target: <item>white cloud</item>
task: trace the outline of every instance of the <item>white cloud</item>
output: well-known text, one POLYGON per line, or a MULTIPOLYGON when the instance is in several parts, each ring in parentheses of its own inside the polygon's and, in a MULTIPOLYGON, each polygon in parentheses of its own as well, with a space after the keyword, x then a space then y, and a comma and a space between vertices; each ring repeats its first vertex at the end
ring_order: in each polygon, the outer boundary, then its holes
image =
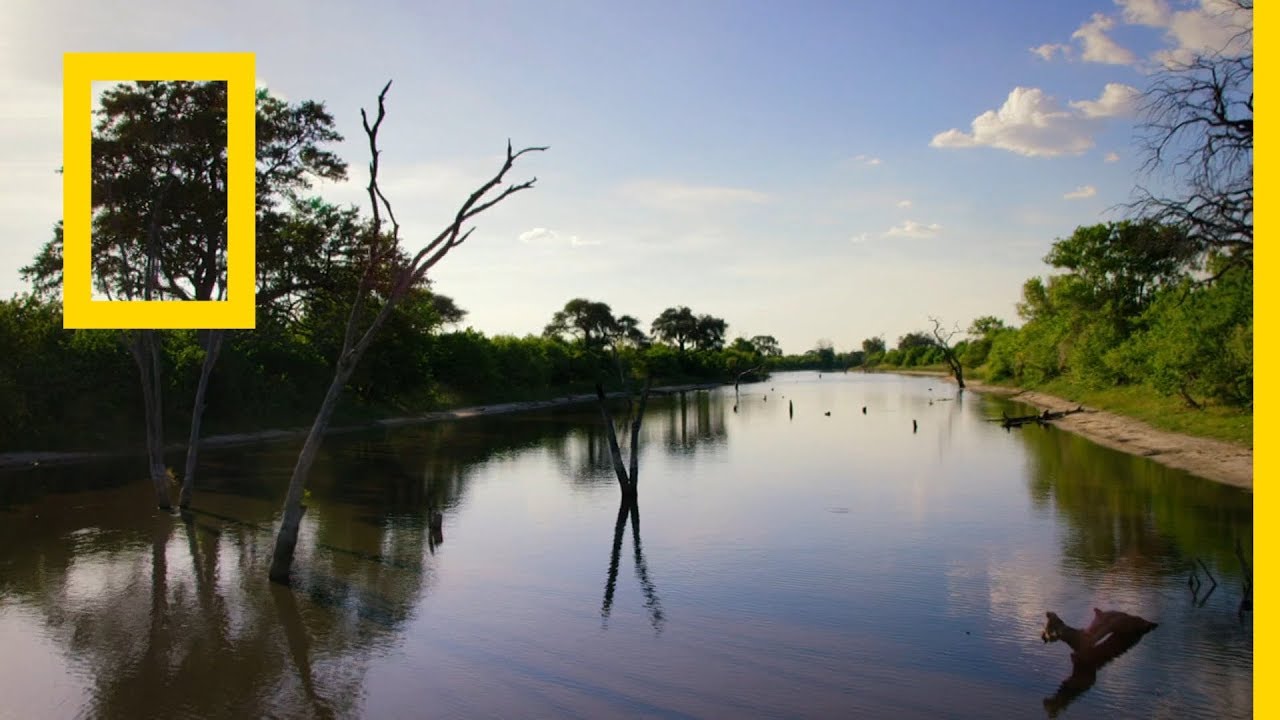
POLYGON ((912 207, 912 201, 904 199, 896 203, 897 207, 907 209, 912 207))
POLYGON ((947 148, 989 146, 1028 156, 1054 156, 1082 153, 1094 145, 1088 124, 1081 116, 1072 113, 1038 88, 1015 87, 999 110, 990 110, 972 120, 970 134, 954 128, 934 136, 930 144, 934 147, 947 148))
POLYGON ((1068 193, 1064 194, 1063 198, 1068 200, 1083 199, 1095 196, 1098 193, 1096 187, 1089 185, 1083 185, 1068 193))
POLYGON ((928 224, 921 223, 913 220, 906 220, 901 224, 892 227, 882 235, 885 237, 893 237, 916 238, 924 239, 936 237, 942 226, 936 223, 928 224))
POLYGON ((858 235, 856 235, 850 238, 850 242, 856 244, 860 244, 868 242, 870 238, 869 234, 864 232, 858 235))
POLYGON ((1137 98, 1141 95, 1140 91, 1131 86, 1119 83, 1108 83, 1097 100, 1073 101, 1070 105, 1080 111, 1087 118, 1102 118, 1127 116, 1133 112, 1135 107, 1137 98))
POLYGON ((1114 19, 1100 13, 1095 13, 1092 17, 1072 34, 1072 38, 1080 40, 1083 46, 1082 57, 1084 61, 1110 64, 1129 65, 1136 62, 1136 56, 1130 51, 1120 46, 1105 33, 1115 25, 1114 19))
POLYGON ((1104 157, 1104 162, 1111 163, 1117 162, 1120 158, 1119 154, 1115 152, 1108 152, 1104 157))
POLYGON ((576 235, 565 235, 550 229, 539 227, 521 233, 518 238, 523 244, 546 246, 567 245, 571 247, 591 246, 601 244, 596 240, 584 240, 576 235))
POLYGON ((1038 56, 1045 61, 1051 61, 1056 53, 1064 58, 1069 58, 1071 53, 1071 48, 1069 45, 1056 43, 1047 43, 1030 49, 1030 52, 1038 56))
POLYGON ((879 157, 874 157, 863 154, 860 154, 854 157, 854 160, 866 166, 877 166, 883 163, 879 157))
POLYGON ((1166 27, 1170 19, 1170 9, 1165 0, 1115 0, 1116 4, 1122 7, 1122 17, 1127 24, 1142 25, 1153 27, 1166 27))
POLYGON ((690 211, 704 210, 712 206, 765 203, 770 199, 766 193, 744 188, 704 185, 695 185, 672 181, 635 181, 622 186, 620 191, 623 196, 633 201, 667 210, 690 211))
POLYGON ((1175 45, 1175 49, 1156 52, 1155 59, 1167 65, 1174 65, 1188 62, 1197 54, 1210 54, 1219 52, 1236 53, 1250 48, 1251 36, 1242 37, 1240 32, 1252 29, 1252 12, 1239 10, 1230 0, 1201 0, 1199 6, 1173 13, 1168 19, 1166 38, 1175 45))

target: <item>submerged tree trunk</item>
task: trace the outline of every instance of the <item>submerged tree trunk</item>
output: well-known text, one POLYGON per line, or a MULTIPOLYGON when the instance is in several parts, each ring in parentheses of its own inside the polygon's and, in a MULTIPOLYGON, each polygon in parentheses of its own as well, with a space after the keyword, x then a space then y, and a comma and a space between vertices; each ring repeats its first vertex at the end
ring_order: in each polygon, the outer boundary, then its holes
POLYGON ((274 548, 269 574, 271 581, 287 585, 302 518, 306 509, 302 502, 305 491, 305 483, 332 418, 339 397, 353 371, 358 358, 347 357, 343 358, 311 427, 292 474, 283 510, 281 525, 274 548))
POLYGON ((372 123, 362 109, 361 116, 371 155, 368 192, 373 218, 365 234, 368 258, 347 320, 342 347, 331 383, 306 439, 292 474, 283 509, 281 523, 274 547, 269 576, 273 582, 288 584, 302 519, 306 509, 302 503, 307 479, 342 392, 359 362, 392 312, 410 290, 425 279, 427 271, 468 238, 474 228, 462 231, 465 223, 514 194, 532 187, 535 180, 508 185, 493 197, 488 193, 502 185, 505 176, 520 156, 547 148, 531 147, 515 152, 508 140, 506 159, 497 174, 473 192, 458 209, 451 223, 410 258, 400 258, 399 226, 390 204, 378 185, 379 160, 378 133, 385 116, 385 99, 390 87, 389 81, 378 97, 378 112, 372 123), (379 294, 385 300, 374 317, 365 325, 366 305, 373 297, 377 275, 385 272, 391 275, 389 286, 379 294), (382 217, 384 210, 391 227, 389 234, 383 231, 382 217))
POLYGON ((159 348, 153 330, 138 330, 130 336, 129 348, 138 367, 143 393, 146 437, 149 471, 158 508, 167 511, 172 509, 168 487, 169 479, 167 474, 163 456, 162 379, 159 348))
POLYGON ((225 331, 219 329, 205 331, 204 344, 205 354, 194 402, 182 485, 179 498, 179 507, 184 509, 189 508, 193 492, 201 427, 209 379, 220 352, 225 331))
MULTIPOLYGON (((637 495, 638 473, 639 435, 645 409, 652 384, 652 376, 647 380, 638 405, 629 411, 630 429, 630 455, 629 470, 623 459, 622 452, 617 438, 613 419, 608 410, 606 396, 602 385, 598 383, 596 387, 599 407, 603 422, 606 428, 612 462, 619 482, 624 502, 634 501, 637 495)), ((629 408, 632 398, 628 397, 629 408)))

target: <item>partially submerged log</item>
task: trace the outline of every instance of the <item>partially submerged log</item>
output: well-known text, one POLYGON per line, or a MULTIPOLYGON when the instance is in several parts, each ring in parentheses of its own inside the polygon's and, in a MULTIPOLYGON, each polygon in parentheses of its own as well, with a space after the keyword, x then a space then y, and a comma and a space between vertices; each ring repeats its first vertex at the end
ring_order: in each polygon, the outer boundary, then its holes
POLYGON ((1045 425, 1053 421, 1061 419, 1069 415, 1086 411, 1081 404, 1077 408, 1064 411, 1051 411, 1046 409, 1042 413, 1030 415, 1011 417, 1002 411, 1000 422, 1005 429, 1020 427, 1025 424, 1034 423, 1045 425))
POLYGON ((1095 608, 1093 622, 1084 630, 1070 627, 1053 612, 1046 612, 1047 622, 1041 636, 1045 643, 1062 641, 1071 647, 1072 672, 1060 685, 1055 695, 1045 698, 1042 702, 1049 717, 1055 717, 1080 695, 1095 684, 1098 670, 1130 649, 1160 624, 1119 611, 1105 611, 1095 608))

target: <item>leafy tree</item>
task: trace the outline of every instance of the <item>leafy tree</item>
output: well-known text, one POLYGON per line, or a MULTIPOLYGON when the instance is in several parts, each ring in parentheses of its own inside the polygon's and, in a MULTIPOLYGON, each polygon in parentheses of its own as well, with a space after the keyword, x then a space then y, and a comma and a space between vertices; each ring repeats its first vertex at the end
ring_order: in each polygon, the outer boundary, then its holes
POLYGON ((782 350, 776 338, 771 335, 758 335, 752 337, 749 342, 754 348, 758 352, 766 358, 774 358, 783 356, 782 350))
POLYGON ((823 338, 817 342, 813 351, 816 355, 818 363, 820 369, 826 371, 834 368, 836 355, 834 346, 831 340, 823 338))
POLYGON ((666 342, 675 344, 682 353, 686 350, 686 345, 695 340, 698 334, 698 319, 688 307, 680 306, 666 309, 653 321, 651 328, 653 335, 666 342))
POLYGON ((716 351, 722 349, 724 345, 724 337, 727 330, 727 323, 722 319, 704 314, 698 316, 692 338, 696 348, 703 351, 716 351))
POLYGON ((603 349, 617 332, 618 322, 608 304, 588 300, 584 298, 578 298, 568 301, 562 310, 556 312, 544 331, 546 337, 559 337, 568 336, 581 343, 588 349, 603 349))
POLYGON ((926 348, 934 346, 935 340, 932 336, 924 332, 911 332, 899 338, 896 348, 901 351, 906 351, 915 348, 921 347, 926 348))
POLYGON ((1056 240, 1044 261, 1053 267, 1069 271, 1081 280, 1089 293, 1083 301, 1110 315, 1120 329, 1127 329, 1126 321, 1141 314, 1161 286, 1176 282, 1186 275, 1189 261, 1195 256, 1194 247, 1183 228, 1158 224, 1148 221, 1137 222, 1126 221, 1078 227, 1069 238, 1056 240))

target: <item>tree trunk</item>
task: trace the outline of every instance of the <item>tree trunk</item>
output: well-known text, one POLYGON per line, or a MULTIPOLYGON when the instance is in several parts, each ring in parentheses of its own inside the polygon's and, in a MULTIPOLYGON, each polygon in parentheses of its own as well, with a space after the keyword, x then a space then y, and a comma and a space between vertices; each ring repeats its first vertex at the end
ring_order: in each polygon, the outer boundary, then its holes
POLYGON ((172 509, 168 487, 168 478, 163 456, 162 379, 159 351, 154 330, 140 330, 133 334, 130 343, 130 348, 139 370, 144 402, 144 417, 149 469, 158 509, 168 511, 172 509))
POLYGON ((289 577, 301 521, 306 508, 302 503, 306 481, 334 412, 339 398, 356 365, 358 358, 349 353, 341 361, 300 453, 291 478, 283 510, 281 525, 274 548, 269 574, 270 580, 285 585, 289 584, 289 577))
POLYGON ((194 402, 182 485, 179 500, 179 507, 184 509, 189 508, 193 491, 201 426, 209 378, 218 358, 225 333, 225 330, 210 330, 205 332, 205 354, 194 402))

